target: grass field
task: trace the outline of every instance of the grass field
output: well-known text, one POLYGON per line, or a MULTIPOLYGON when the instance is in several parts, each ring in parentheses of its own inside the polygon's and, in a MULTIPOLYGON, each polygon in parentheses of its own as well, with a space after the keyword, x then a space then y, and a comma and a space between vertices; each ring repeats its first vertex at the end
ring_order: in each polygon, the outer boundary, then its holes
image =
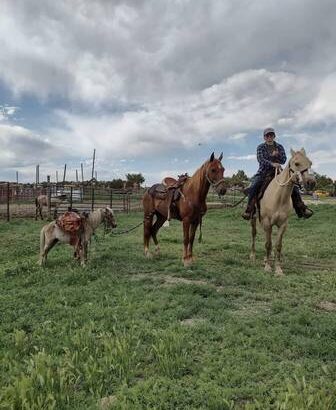
MULTIPOLYGON (((336 207, 325 205, 317 208, 314 217, 308 221, 297 220, 293 215, 284 242, 284 279, 263 272, 264 241, 261 235, 257 245, 258 262, 254 265, 248 261, 250 226, 239 217, 240 210, 210 210, 204 220, 203 243, 194 247, 197 259, 192 269, 184 269, 181 262, 181 227, 177 221, 161 231, 161 256, 148 261, 143 258, 141 227, 127 235, 104 237, 101 231, 92 243, 88 268, 82 269, 71 259, 71 248, 64 246, 56 247, 50 254, 47 268, 42 269, 37 264, 40 222, 20 220, 0 224, 0 408, 9 409, 232 409, 336 409, 336 207)), ((127 228, 141 221, 142 214, 118 215, 119 229, 127 228)))

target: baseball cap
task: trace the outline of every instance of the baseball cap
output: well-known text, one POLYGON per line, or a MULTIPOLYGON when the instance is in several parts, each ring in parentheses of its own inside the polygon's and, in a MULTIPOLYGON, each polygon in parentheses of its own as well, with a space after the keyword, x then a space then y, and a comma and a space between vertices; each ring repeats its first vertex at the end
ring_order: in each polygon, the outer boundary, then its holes
POLYGON ((274 133, 275 136, 275 132, 274 128, 269 127, 269 128, 264 129, 263 134, 265 136, 270 133, 274 133))

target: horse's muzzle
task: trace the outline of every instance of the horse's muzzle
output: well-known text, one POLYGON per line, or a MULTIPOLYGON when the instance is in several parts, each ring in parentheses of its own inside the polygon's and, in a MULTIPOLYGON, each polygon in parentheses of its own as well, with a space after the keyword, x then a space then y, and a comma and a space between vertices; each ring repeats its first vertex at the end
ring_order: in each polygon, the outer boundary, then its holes
POLYGON ((316 181, 315 178, 311 177, 309 178, 307 178, 304 184, 306 189, 309 191, 315 190, 314 189, 316 185, 316 181))
POLYGON ((216 191, 218 195, 222 196, 226 194, 227 188, 223 185, 219 185, 221 186, 216 187, 216 191))

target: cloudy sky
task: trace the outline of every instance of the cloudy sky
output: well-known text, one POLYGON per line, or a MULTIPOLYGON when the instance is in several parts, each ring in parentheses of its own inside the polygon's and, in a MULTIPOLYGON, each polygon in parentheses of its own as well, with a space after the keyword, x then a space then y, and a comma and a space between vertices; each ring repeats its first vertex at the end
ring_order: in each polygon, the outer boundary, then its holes
POLYGON ((223 151, 226 176, 242 168, 251 176, 257 168, 255 153, 263 128, 271 125, 276 129, 278 141, 287 149, 304 147, 313 161, 314 170, 336 178, 336 2, 332 0, 156 0, 43 0, 0 0, 0 159, 0 180, 14 180, 17 170, 21 181, 34 180, 35 166, 39 162, 41 180, 49 173, 54 181, 56 170, 61 174, 63 165, 67 163, 68 179, 75 179, 75 171, 83 162, 86 178, 90 178, 90 163, 94 147, 97 151, 97 172, 100 179, 123 178, 126 172, 143 172, 148 184, 160 180, 163 175, 194 171, 214 151, 218 154, 223 151))

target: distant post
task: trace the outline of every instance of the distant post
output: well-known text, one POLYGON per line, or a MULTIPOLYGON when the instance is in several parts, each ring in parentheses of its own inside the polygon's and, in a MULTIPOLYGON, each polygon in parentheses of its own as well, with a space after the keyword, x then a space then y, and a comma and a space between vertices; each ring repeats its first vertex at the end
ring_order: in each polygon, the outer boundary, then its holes
POLYGON ((11 183, 7 182, 7 220, 9 223, 10 219, 10 184, 11 183))
POLYGON ((66 169, 67 165, 65 163, 64 167, 63 180, 63 185, 66 179, 66 169))
POLYGON ((96 150, 95 148, 93 154, 92 169, 92 175, 91 179, 95 178, 94 177, 94 173, 95 161, 96 150))
POLYGON ((73 199, 73 188, 71 185, 70 190, 70 208, 72 211, 73 199))
POLYGON ((94 185, 92 183, 91 186, 91 210, 94 211, 94 207, 95 197, 94 185))
POLYGON ((47 188, 48 204, 48 219, 51 219, 51 192, 50 179, 50 175, 47 175, 47 188))
POLYGON ((111 187, 110 192, 110 207, 112 210, 113 198, 113 191, 111 187))

